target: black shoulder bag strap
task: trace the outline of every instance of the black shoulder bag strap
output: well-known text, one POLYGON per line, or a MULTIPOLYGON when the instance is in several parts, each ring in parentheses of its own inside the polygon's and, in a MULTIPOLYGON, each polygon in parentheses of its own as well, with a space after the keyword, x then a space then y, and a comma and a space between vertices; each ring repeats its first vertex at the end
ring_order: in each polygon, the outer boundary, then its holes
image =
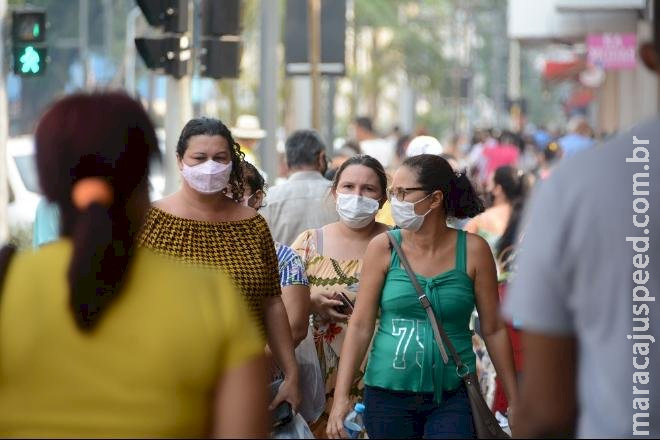
POLYGON ((2 288, 8 267, 12 257, 16 251, 16 247, 12 244, 8 244, 0 248, 0 295, 2 292, 2 288))
POLYGON ((393 247, 397 251, 399 258, 416 290, 421 304, 427 312, 433 331, 436 342, 439 347, 445 363, 447 363, 447 355, 441 341, 447 346, 456 365, 456 373, 465 383, 472 412, 475 431, 478 438, 509 439, 508 435, 504 432, 482 396, 476 375, 469 372, 469 368, 465 366, 438 319, 433 311, 430 301, 424 293, 401 248, 395 237, 388 232, 388 237, 393 247))
POLYGON ((425 310, 429 318, 436 342, 440 350, 443 361, 446 365, 448 362, 448 356, 443 344, 443 340, 449 349, 458 369, 463 370, 463 365, 461 360, 443 328, 439 323, 431 305, 430 301, 424 292, 420 284, 398 242, 391 232, 387 232, 388 237, 411 281, 414 286, 421 304, 425 310))

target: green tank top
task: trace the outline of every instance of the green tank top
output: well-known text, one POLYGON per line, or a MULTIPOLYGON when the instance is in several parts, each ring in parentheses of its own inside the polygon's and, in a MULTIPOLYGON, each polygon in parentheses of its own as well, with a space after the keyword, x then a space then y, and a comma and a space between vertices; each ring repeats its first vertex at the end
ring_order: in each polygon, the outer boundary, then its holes
MULTIPOLYGON (((440 402, 443 390, 450 391, 459 387, 462 382, 456 372, 456 366, 450 355, 448 364, 444 364, 435 340, 426 312, 419 302, 417 293, 405 270, 401 265, 397 252, 392 248, 390 266, 381 292, 380 309, 380 319, 368 361, 365 376, 365 384, 390 390, 426 393, 434 393, 436 402, 440 402)), ((458 230, 457 235, 455 268, 430 278, 417 275, 420 284, 430 300, 435 313, 439 316, 448 335, 464 363, 472 373, 476 371, 476 359, 472 347, 472 336, 469 327, 470 316, 475 306, 474 285, 466 270, 466 232, 458 230)), ((401 230, 390 231, 401 245, 402 242, 401 230)))

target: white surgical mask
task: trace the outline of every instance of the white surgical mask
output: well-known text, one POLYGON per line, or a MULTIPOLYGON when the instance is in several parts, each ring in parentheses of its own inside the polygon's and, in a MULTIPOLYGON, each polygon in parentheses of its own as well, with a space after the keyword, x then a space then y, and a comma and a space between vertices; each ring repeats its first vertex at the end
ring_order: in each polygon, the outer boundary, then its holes
POLYGON ((219 163, 213 160, 209 160, 201 164, 194 166, 189 166, 183 163, 182 175, 190 186, 197 191, 201 193, 208 194, 218 193, 227 187, 232 169, 232 162, 225 164, 219 163))
POLYGON ((391 213, 394 221, 401 229, 405 229, 414 232, 418 231, 421 227, 424 221, 425 217, 430 211, 430 209, 425 214, 421 215, 415 213, 415 205, 432 195, 432 192, 422 199, 416 202, 400 201, 395 197, 390 200, 391 206, 391 213))
POLYGON ((337 193, 336 210, 342 222, 351 229, 359 229, 368 225, 373 221, 380 206, 377 200, 367 197, 351 194, 347 194, 337 193))

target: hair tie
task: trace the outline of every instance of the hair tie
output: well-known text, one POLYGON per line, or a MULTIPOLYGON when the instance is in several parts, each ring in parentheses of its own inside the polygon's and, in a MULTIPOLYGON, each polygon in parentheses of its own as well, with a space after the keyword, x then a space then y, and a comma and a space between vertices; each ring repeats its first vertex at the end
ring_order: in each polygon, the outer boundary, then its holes
POLYGON ((83 211, 87 209, 92 203, 97 203, 108 208, 112 205, 114 196, 113 190, 111 186, 105 179, 98 177, 88 177, 79 180, 73 185, 72 192, 72 200, 74 205, 78 210, 83 211))

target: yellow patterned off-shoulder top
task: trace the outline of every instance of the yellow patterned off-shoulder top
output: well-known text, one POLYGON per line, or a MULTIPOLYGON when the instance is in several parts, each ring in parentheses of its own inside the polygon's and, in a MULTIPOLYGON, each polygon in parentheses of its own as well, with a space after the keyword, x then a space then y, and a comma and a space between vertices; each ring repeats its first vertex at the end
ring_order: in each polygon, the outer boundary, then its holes
POLYGON ((263 334, 265 330, 263 303, 266 298, 281 295, 277 259, 271 234, 266 222, 260 215, 244 220, 217 222, 200 221, 178 217, 152 206, 148 214, 138 241, 139 245, 197 266, 222 269, 229 274, 240 291, 263 334))

